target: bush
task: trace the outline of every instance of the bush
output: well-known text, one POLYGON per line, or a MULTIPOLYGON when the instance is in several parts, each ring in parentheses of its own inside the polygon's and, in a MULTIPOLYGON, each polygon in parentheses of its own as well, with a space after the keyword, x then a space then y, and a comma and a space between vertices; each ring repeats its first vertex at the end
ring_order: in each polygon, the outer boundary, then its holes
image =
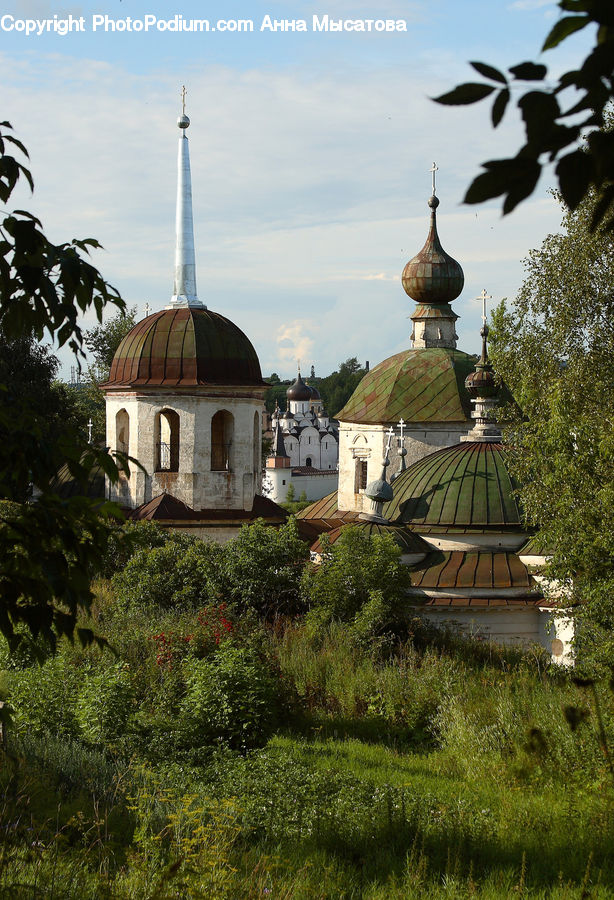
POLYGON ((271 618, 279 615, 292 614, 302 609, 300 598, 300 581, 302 568, 309 555, 308 545, 299 538, 295 520, 291 518, 286 524, 277 529, 267 526, 260 520, 250 526, 243 526, 238 536, 223 547, 219 559, 220 564, 215 574, 217 594, 241 610, 251 610, 259 615, 271 618))
POLYGON ((76 718, 79 724, 81 735, 88 744, 96 745, 105 744, 115 744, 123 739, 126 734, 130 717, 134 710, 135 704, 134 690, 128 667, 121 662, 96 674, 91 674, 84 680, 76 706, 76 718))
POLYGON ((268 663, 262 660, 254 650, 226 643, 222 645, 213 657, 206 659, 192 659, 185 662, 186 693, 180 707, 180 731, 183 750, 223 745, 236 750, 244 751, 264 744, 277 723, 279 711, 279 680, 272 671, 268 663))
POLYGON ((132 607, 143 608, 171 609, 183 606, 195 607, 206 603, 212 592, 211 580, 217 566, 222 551, 218 545, 193 539, 180 534, 173 534, 171 538, 161 546, 141 549, 129 560, 124 570, 113 577, 112 581, 120 606, 127 610, 132 607))
POLYGON ((409 584, 409 571, 400 562, 401 551, 389 535, 371 537, 357 527, 346 528, 333 546, 323 548, 321 565, 305 571, 301 586, 302 594, 310 607, 307 620, 312 628, 317 630, 335 621, 351 624, 357 638, 361 641, 391 631, 400 634, 407 628, 405 591, 409 584))
MULTIPOLYGON (((116 573, 123 570, 131 558, 140 550, 145 550, 163 546, 176 537, 174 533, 164 529, 152 522, 146 521, 132 522, 128 521, 117 525, 110 531, 106 552, 100 572, 101 577, 110 578, 116 573)), ((188 541, 191 538, 185 536, 188 541)))
POLYGON ((50 658, 42 665, 35 665, 22 670, 12 670, 8 680, 10 691, 9 701, 15 712, 15 726, 18 732, 27 733, 35 737, 43 737, 49 732, 61 736, 77 737, 79 733, 79 726, 76 714, 76 705, 83 674, 63 656, 50 658))

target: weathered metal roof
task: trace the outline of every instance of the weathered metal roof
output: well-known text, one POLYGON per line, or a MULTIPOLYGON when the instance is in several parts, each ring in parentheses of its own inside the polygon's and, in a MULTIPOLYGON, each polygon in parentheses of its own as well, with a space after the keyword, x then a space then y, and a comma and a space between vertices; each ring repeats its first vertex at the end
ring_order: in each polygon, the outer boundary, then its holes
POLYGON ((235 521, 250 522, 258 518, 263 519, 271 524, 282 524, 288 519, 288 513, 270 499, 255 494, 252 510, 236 509, 218 509, 214 508, 194 510, 182 501, 167 493, 162 493, 148 502, 133 510, 130 514, 131 519, 141 520, 145 519, 160 522, 182 522, 206 525, 210 523, 235 521))
POLYGON ((91 469, 86 483, 81 482, 76 477, 72 475, 67 464, 64 464, 52 480, 50 486, 51 490, 64 500, 77 496, 86 497, 90 499, 105 499, 105 473, 100 465, 96 465, 91 469))
POLYGON ((470 419, 471 406, 464 379, 474 370, 475 358, 461 351, 445 348, 428 348, 403 351, 385 360, 364 376, 349 401, 337 416, 340 421, 369 424, 381 424, 398 421, 402 417, 407 423, 420 422, 462 422, 470 419))
POLYGON ((235 324, 220 314, 204 309, 187 307, 164 310, 147 317, 133 327, 120 344, 113 360, 109 378, 103 388, 138 386, 174 386, 221 385, 264 386, 257 354, 248 338, 235 324))
POLYGON ((470 589, 477 588, 496 591, 511 589, 521 589, 531 593, 537 587, 527 568, 521 561, 516 553, 508 551, 434 551, 422 562, 412 568, 411 579, 413 587, 432 590, 439 589, 470 589))
POLYGON ((353 523, 357 521, 359 513, 352 511, 343 511, 338 509, 338 492, 334 491, 297 513, 296 517, 299 533, 303 539, 313 541, 320 534, 325 531, 329 531, 346 523, 353 523))
MULTIPOLYGON (((334 528, 326 533, 329 543, 334 544, 345 530, 350 527, 358 528, 370 537, 386 535, 391 535, 404 554, 413 553, 428 553, 430 549, 428 544, 418 535, 412 532, 409 528, 402 526, 362 521, 356 521, 334 528)), ((315 553, 321 553, 323 547, 319 536, 310 549, 315 553)))
POLYGON ((522 526, 521 512, 515 494, 518 486, 507 471, 503 446, 499 443, 463 442, 452 447, 442 449, 419 460, 398 476, 394 483, 394 499, 384 506, 383 514, 391 521, 403 522, 419 530, 422 525, 427 526, 432 533, 449 527, 484 528, 492 530, 515 528, 520 530, 522 526))
POLYGON ((437 232, 436 211, 439 201, 437 197, 433 196, 428 200, 431 211, 430 227, 426 242, 420 252, 406 264, 402 276, 403 287, 407 294, 418 303, 448 303, 460 295, 464 284, 464 275, 460 264, 443 249, 437 232))

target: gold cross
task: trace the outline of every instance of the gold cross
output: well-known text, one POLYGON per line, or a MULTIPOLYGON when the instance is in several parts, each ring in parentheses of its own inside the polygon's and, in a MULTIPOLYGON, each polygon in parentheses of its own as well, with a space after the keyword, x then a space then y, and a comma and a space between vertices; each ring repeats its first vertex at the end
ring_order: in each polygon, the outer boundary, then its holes
POLYGON ((436 189, 435 178, 435 174, 437 170, 438 172, 438 167, 434 161, 430 170, 429 170, 432 174, 432 194, 435 195, 436 189))

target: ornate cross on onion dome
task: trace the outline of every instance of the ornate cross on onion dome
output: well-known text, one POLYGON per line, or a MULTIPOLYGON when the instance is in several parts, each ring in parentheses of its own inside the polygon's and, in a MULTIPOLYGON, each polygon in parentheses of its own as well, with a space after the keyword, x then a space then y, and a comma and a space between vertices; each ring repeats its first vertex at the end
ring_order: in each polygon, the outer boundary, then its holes
POLYGON ((182 115, 185 115, 185 103, 187 92, 185 85, 182 85, 181 93, 182 105, 182 115))
POLYGON ((487 295, 486 289, 483 289, 480 296, 474 299, 482 301, 482 321, 483 327, 486 323, 486 318, 487 320, 486 311, 486 300, 492 299, 492 295, 487 295))

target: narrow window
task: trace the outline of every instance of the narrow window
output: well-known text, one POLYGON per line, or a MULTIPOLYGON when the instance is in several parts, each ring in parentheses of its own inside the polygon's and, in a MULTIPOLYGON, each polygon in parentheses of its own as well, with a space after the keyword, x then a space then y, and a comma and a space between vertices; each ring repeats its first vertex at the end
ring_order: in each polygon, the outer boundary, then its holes
POLYGON ((311 457, 307 457, 306 460, 306 466, 312 467, 312 459, 311 457))
POLYGON ((121 409, 116 416, 116 444, 115 448, 117 452, 128 454, 129 452, 129 432, 130 428, 129 423, 129 415, 125 409, 121 409))
POLYGON ((365 490, 367 485, 367 461, 359 458, 355 462, 355 493, 365 490))
POLYGON ((232 449, 234 430, 234 418, 231 413, 225 410, 221 410, 214 415, 211 421, 211 471, 232 471, 232 449))
POLYGON ((253 434, 253 472, 257 475, 260 469, 261 448, 262 438, 259 413, 255 411, 254 415, 253 434))
POLYGON ((178 412, 166 408, 156 415, 156 428, 155 432, 156 450, 156 471, 166 471, 175 472, 179 471, 180 423, 178 412))

